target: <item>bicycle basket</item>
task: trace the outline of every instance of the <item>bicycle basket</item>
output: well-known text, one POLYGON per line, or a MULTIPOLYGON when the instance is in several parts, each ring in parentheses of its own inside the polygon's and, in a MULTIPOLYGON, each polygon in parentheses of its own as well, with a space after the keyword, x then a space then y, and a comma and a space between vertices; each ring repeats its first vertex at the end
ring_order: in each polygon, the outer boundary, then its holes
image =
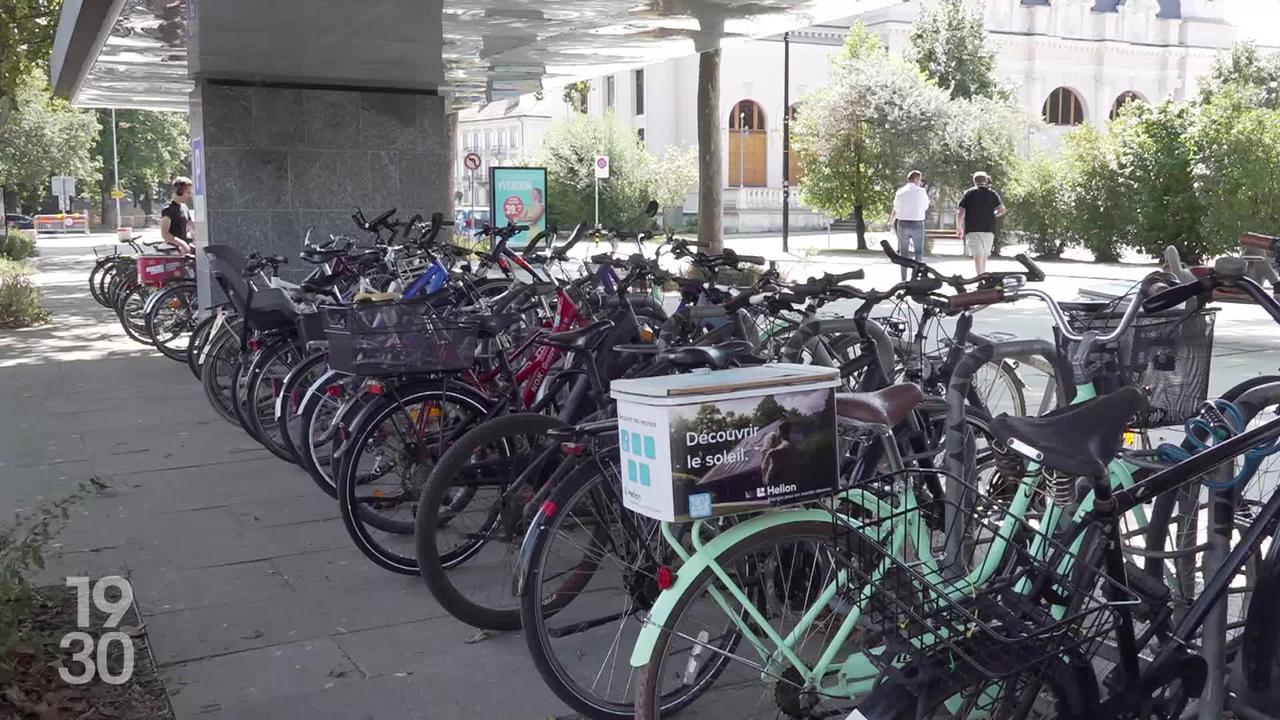
MULTIPOLYGON (((1189 314, 1179 310, 1137 315, 1132 326, 1113 343, 1099 350, 1101 369, 1095 379, 1100 395, 1132 384, 1143 390, 1149 401, 1149 408, 1135 419, 1133 428, 1150 428, 1179 425, 1197 414, 1201 405, 1207 398, 1212 353, 1216 310, 1200 310, 1189 314)), ((1087 309, 1068 309, 1068 318, 1074 332, 1092 331, 1106 335, 1117 326, 1123 314, 1109 309, 1094 313, 1087 309)), ((1078 343, 1062 339, 1059 334, 1060 346, 1069 359, 1078 343)))
POLYGON ((435 315, 429 305, 422 301, 394 301, 321 308, 329 350, 328 363, 334 370, 355 375, 366 376, 453 372, 468 368, 474 365, 478 323, 459 321, 435 315))
POLYGON ((888 675, 902 675, 905 668, 993 679, 1009 678, 1078 648, 1087 652, 1119 624, 1119 607, 1138 603, 1133 592, 1097 571, 1098 562, 1078 561, 1071 542, 1042 532, 1039 525, 1009 512, 1011 496, 1020 491, 1018 483, 1001 485, 1001 475, 991 482, 992 498, 950 476, 944 482, 955 491, 948 498, 888 503, 866 489, 845 492, 832 507, 836 563, 846 571, 845 603, 855 605, 860 613, 859 624, 879 639, 865 651, 868 659, 888 675), (946 555, 949 539, 960 538, 953 556, 946 555), (952 523, 947 533, 941 529, 944 516, 952 523))
POLYGON ((324 320, 321 312, 299 312, 297 320, 297 327, 299 339, 304 345, 315 342, 325 342, 327 339, 324 320))
POLYGON ((136 258, 137 278, 139 284, 156 287, 162 286, 169 281, 183 279, 189 277, 188 263, 182 255, 163 254, 161 255, 141 255, 136 258))

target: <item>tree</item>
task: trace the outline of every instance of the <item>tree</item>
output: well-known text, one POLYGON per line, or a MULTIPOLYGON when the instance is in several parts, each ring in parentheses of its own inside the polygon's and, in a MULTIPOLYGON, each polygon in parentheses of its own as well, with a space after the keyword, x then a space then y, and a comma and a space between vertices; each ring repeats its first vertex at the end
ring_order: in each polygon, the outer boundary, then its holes
MULTIPOLYGON (((120 168, 120 188, 130 191, 148 214, 152 212, 151 204, 158 187, 190 167, 189 128, 186 116, 181 114, 138 110, 117 110, 116 115, 116 139, 120 168)), ((109 194, 114 184, 112 160, 111 111, 99 109, 98 118, 102 130, 97 139, 97 153, 103 158, 101 175, 98 184, 104 208, 104 224, 109 225, 106 208, 113 207, 109 194)))
POLYGON ((575 82, 563 86, 562 98, 572 111, 583 114, 587 113, 588 109, 588 96, 592 85, 588 79, 575 82))
POLYGON ((725 140, 720 118, 720 71, 721 49, 717 47, 700 53, 697 99, 698 175, 699 183, 698 228, 698 240, 707 246, 712 254, 720 253, 723 249, 723 201, 724 169, 723 164, 725 140))
POLYGON ((1224 251, 1235 244, 1242 232, 1251 231, 1274 233, 1280 226, 1280 176, 1275 171, 1280 165, 1280 110, 1254 106, 1255 94, 1239 87, 1229 87, 1218 93, 1202 108, 1196 123, 1196 145, 1199 159, 1194 168, 1195 185, 1203 202, 1202 234, 1211 251, 1224 251))
POLYGON ((6 120, 0 124, 0 186, 33 204, 48 195, 48 179, 55 174, 78 177, 82 183, 97 175, 97 159, 92 152, 94 139, 100 129, 93 112, 74 109, 64 100, 51 97, 46 83, 37 71, 32 71, 7 101, 11 107, 6 120))
POLYGON ((1253 43, 1245 43, 1235 46, 1231 53, 1218 59, 1210 75, 1201 85, 1200 98, 1202 104, 1209 104, 1217 94, 1233 90, 1243 94, 1249 104, 1270 109, 1280 109, 1280 57, 1273 54, 1263 55, 1253 43))
POLYGON ((995 53, 986 46, 986 22, 980 7, 971 6, 964 0, 942 0, 935 8, 923 11, 910 33, 910 55, 921 70, 954 98, 967 99, 975 97, 1004 98, 1008 95, 1000 86, 994 75, 995 53))
POLYGON ((46 66, 58 22, 61 0, 0 0, 0 126, 4 125, 5 101, 19 92, 24 87, 33 73, 42 72, 46 66))
POLYGON ((1110 127, 1116 143, 1117 163, 1122 182, 1128 187, 1127 201, 1134 214, 1133 245, 1151 255, 1160 255, 1167 245, 1175 245, 1185 262, 1198 262, 1215 250, 1203 235, 1201 222, 1205 211, 1204 203, 1193 174, 1197 161, 1194 132, 1196 114, 1194 106, 1183 103, 1166 102, 1155 106, 1135 103, 1110 127))
POLYGON ((1116 142, 1118 133, 1105 133, 1087 124, 1074 130, 1064 139, 1060 161, 1066 201, 1067 229, 1071 242, 1081 245, 1093 253, 1096 261, 1113 262, 1118 260, 1121 247, 1132 243, 1137 221, 1129 196, 1133 189, 1121 166, 1116 142))
POLYGON ((1008 218, 1011 229, 1021 232, 1033 253, 1052 258, 1060 257, 1068 242, 1067 202, 1064 173, 1060 162, 1045 156, 1036 156, 1023 162, 1007 187, 1003 197, 1010 211, 1008 218))
POLYGON ((866 249, 866 216, 887 212, 894 188, 914 162, 928 155, 930 146, 947 120, 947 96, 916 69, 883 53, 872 53, 852 59, 836 59, 831 83, 802 101, 802 107, 793 127, 794 150, 807 171, 801 193, 804 201, 833 215, 854 217, 859 249, 866 249))
POLYGON ((606 227, 615 227, 634 219, 653 196, 653 159, 642 148, 634 131, 622 123, 611 113, 599 118, 575 113, 547 130, 536 164, 547 168, 550 222, 562 228, 594 218, 595 182, 593 164, 596 154, 608 155, 610 159, 610 178, 600 181, 600 222, 606 227))
POLYGON ((667 145, 662 156, 654 160, 652 172, 652 198, 658 201, 661 207, 669 208, 682 206, 689 192, 696 188, 698 180, 697 153, 694 149, 667 145))

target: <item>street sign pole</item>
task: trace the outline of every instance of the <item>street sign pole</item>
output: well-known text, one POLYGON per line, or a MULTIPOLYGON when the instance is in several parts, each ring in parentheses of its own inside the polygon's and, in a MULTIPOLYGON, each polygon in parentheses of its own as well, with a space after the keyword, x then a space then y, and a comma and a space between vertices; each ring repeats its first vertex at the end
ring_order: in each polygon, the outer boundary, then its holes
POLYGON ((599 205, 599 184, 601 179, 608 179, 610 170, 609 161, 609 157, 605 155, 597 155, 594 160, 593 165, 593 172, 595 180, 595 219, 596 227, 600 228, 599 205))
MULTIPOLYGON (((111 109, 112 127, 113 178, 113 194, 118 196, 120 184, 119 174, 117 144, 116 135, 116 112, 114 108, 111 109)), ((121 225, 121 211, 120 198, 116 197, 115 201, 116 223, 118 229, 121 225)))
POLYGON ((599 178, 597 177, 594 182, 595 193, 594 194, 594 209, 595 225, 598 229, 600 227, 599 214, 599 178))

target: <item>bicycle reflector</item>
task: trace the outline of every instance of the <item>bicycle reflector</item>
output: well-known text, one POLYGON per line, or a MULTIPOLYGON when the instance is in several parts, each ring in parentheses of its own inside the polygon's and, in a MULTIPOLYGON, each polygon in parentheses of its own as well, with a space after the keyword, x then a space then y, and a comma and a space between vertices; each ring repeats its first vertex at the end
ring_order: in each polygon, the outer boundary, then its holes
POLYGON ((657 569, 656 576, 656 582, 659 589, 664 591, 670 588, 675 583, 675 574, 669 566, 661 566, 657 569))
POLYGON ((257 352, 260 348, 261 344, 259 340, 255 338, 247 341, 246 345, 249 350, 253 352, 257 352))
POLYGON ((555 502, 551 500, 545 500, 540 507, 540 512, 543 516, 548 518, 554 516, 557 506, 555 502))
POLYGON ((325 391, 327 396, 333 398, 337 398, 343 394, 343 388, 339 385, 335 384, 327 387, 325 391))
POLYGON ((367 381, 362 388, 370 394, 382 396, 384 393, 384 387, 381 383, 374 381, 367 381))
POLYGON ((574 456, 581 456, 585 454, 587 448, 585 444, 572 442, 562 442, 560 445, 561 450, 564 454, 574 456))

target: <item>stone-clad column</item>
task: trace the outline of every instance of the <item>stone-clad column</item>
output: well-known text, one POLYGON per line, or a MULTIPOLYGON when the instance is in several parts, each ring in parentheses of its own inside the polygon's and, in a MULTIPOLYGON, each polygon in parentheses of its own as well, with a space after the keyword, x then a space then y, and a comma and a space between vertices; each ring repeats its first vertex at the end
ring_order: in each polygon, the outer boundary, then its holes
POLYGON ((393 206, 401 219, 447 209, 450 168, 444 98, 433 94, 400 91, 382 92, 289 86, 249 85, 200 80, 192 94, 191 133, 199 191, 195 200, 198 244, 217 243, 289 257, 291 276, 305 272, 296 259, 308 227, 314 226, 313 237, 327 237, 328 233, 361 236, 349 217, 358 206, 371 218, 393 206))

